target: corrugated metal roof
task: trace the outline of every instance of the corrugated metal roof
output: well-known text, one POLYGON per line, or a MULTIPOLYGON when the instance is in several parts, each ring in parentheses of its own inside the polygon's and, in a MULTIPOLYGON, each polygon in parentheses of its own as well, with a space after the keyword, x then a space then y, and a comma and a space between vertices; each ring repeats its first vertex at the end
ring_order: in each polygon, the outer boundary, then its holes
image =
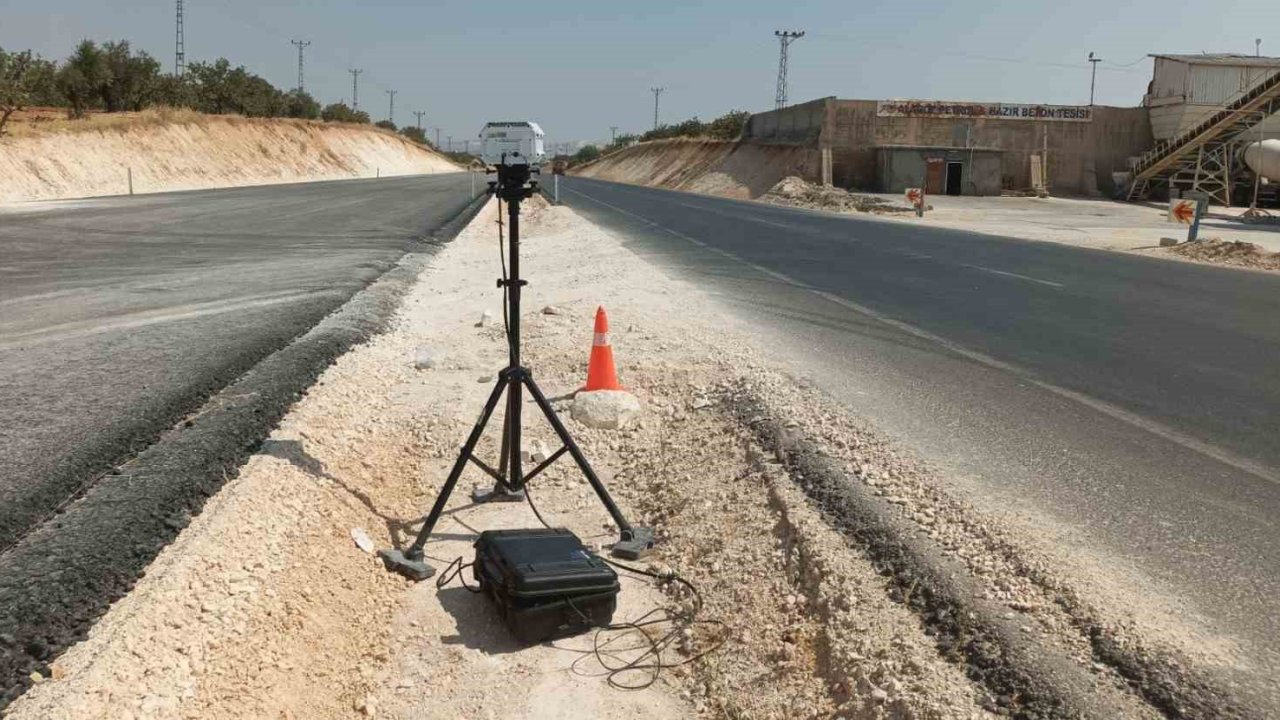
POLYGON ((1280 68, 1280 58, 1226 53, 1203 53, 1201 54, 1152 54, 1148 57, 1167 59, 1195 65, 1211 65, 1245 67, 1273 67, 1280 68))

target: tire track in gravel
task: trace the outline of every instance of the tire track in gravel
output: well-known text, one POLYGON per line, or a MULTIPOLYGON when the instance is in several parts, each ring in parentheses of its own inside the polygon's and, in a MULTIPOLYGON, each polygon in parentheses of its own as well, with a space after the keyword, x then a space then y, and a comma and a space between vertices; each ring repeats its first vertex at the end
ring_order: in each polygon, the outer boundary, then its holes
POLYGON ((1000 709, 1018 718, 1128 717, 1142 705, 1168 718, 1190 717, 1229 720, 1266 716, 1260 709, 1250 708, 1184 662, 1149 651, 1115 635, 1102 624, 1055 591, 1048 589, 1088 642, 1095 660, 1108 666, 1129 684, 1126 690, 1106 685, 1060 648, 1022 631, 1018 620, 1007 617, 1005 604, 988 598, 968 568, 919 535, 919 526, 895 512, 894 505, 845 472, 842 464, 795 424, 783 424, 769 402, 748 384, 735 389, 729 402, 742 422, 752 428, 759 441, 782 460, 793 481, 821 508, 828 523, 846 536, 852 549, 867 555, 891 581, 894 599, 908 606, 935 635, 941 655, 966 666, 969 676, 992 692, 1000 709))

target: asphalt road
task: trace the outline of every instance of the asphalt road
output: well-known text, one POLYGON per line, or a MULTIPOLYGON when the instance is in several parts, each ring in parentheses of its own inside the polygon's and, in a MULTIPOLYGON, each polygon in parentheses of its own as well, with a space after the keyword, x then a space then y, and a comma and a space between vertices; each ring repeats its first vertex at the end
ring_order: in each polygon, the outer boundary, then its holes
POLYGON ((810 380, 942 468, 961 492, 980 505, 1023 516, 1093 569, 1116 568, 1170 598, 1171 606, 1196 611, 1212 631, 1242 643, 1259 694, 1274 696, 1273 674, 1280 665, 1273 639, 1280 636, 1280 331, 1280 275, 1266 274, 714 198, 572 177, 561 180, 561 200, 594 220, 630 235, 635 250, 692 277, 768 332, 760 338, 810 380))
POLYGON ((156 437, 256 363, 299 336, 392 266, 423 238, 460 213, 470 200, 471 184, 465 174, 258 187, 14 206, 0 210, 0 473, 0 551, 114 466, 149 445, 156 437))

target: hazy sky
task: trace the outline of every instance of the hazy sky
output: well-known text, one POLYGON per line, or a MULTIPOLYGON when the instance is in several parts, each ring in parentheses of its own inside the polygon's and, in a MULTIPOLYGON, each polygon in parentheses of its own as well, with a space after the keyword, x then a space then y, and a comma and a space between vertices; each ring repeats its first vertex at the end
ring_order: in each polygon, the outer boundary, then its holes
MULTIPOLYGON (((756 111, 772 107, 778 54, 775 28, 806 29, 809 34, 791 47, 790 96, 793 103, 829 95, 851 98, 922 98, 1071 104, 1088 102, 1090 50, 1104 59, 1096 79, 1098 104, 1138 105, 1150 75, 1149 52, 1254 51, 1254 37, 1263 36, 1262 54, 1280 54, 1280 4, 1274 0, 1219 0, 1187 4, 1168 0, 950 1, 814 0, 679 2, 671 0, 436 3, 354 0, 186 0, 186 49, 188 61, 226 57, 286 89, 296 86, 296 52, 289 39, 308 39, 305 86, 324 103, 351 98, 350 67, 360 68, 360 104, 376 119, 387 117, 387 89, 395 89, 396 122, 413 123, 412 110, 426 110, 424 125, 460 139, 474 136, 486 119, 536 119, 553 140, 608 138, 611 124, 632 132, 652 125, 652 86, 663 86, 662 120, 676 121, 695 115, 707 119, 734 108, 756 111)), ((34 50, 47 57, 64 58, 79 39, 128 39, 173 69, 174 0, 0 0, 0 48, 34 50)))

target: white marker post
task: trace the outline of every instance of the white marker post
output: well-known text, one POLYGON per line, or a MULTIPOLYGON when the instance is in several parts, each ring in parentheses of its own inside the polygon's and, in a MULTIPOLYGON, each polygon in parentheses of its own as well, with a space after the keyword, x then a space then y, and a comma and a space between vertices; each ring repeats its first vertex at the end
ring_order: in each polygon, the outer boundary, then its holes
POLYGON ((559 174, 553 174, 553 193, 554 203, 558 205, 559 203, 558 195, 559 179, 559 174))

